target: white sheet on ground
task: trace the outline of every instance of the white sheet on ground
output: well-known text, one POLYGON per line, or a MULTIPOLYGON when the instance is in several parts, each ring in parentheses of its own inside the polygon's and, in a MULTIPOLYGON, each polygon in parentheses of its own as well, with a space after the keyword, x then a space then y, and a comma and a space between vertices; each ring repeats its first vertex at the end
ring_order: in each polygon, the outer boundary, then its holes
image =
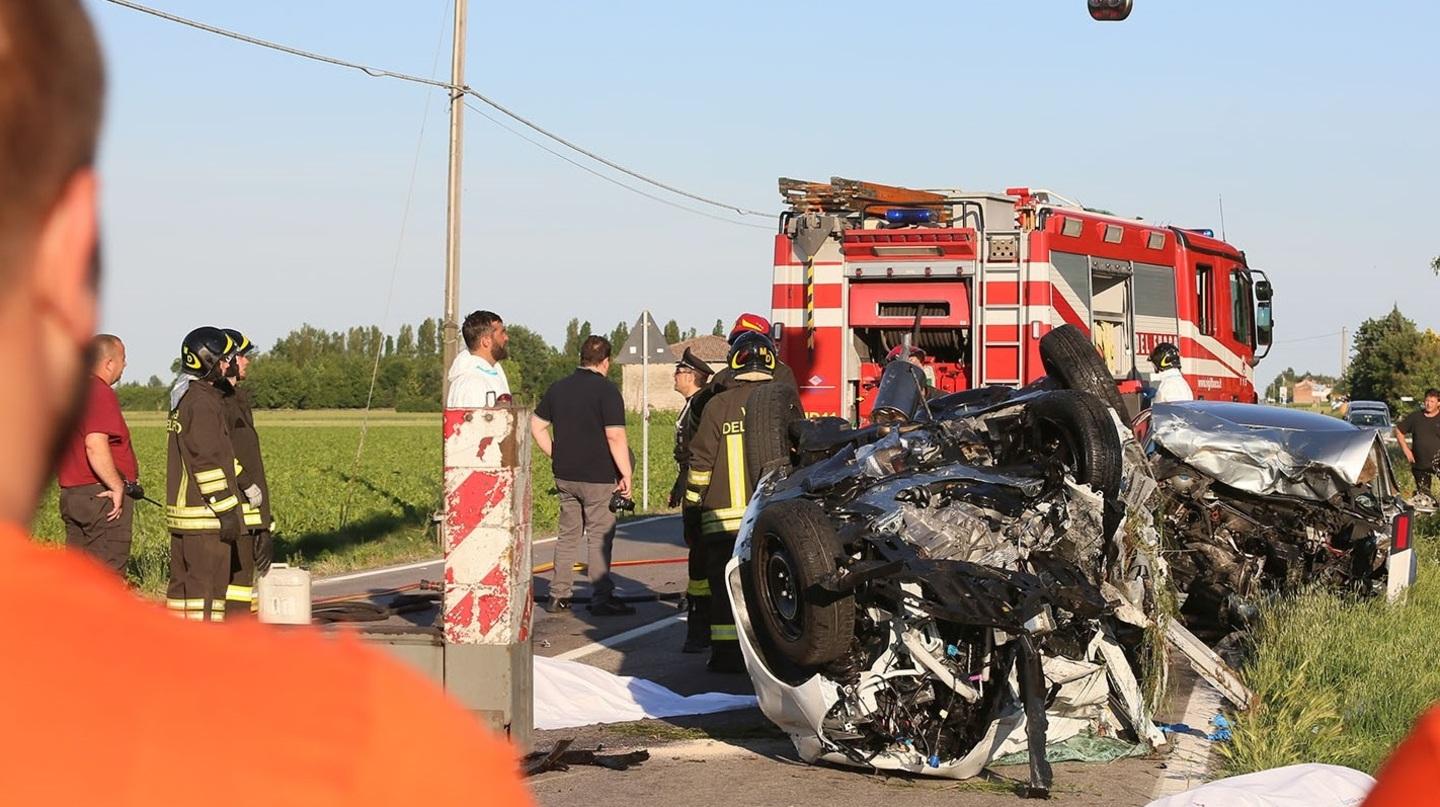
POLYGON ((583 663, 536 656, 534 660, 534 728, 544 730, 568 728, 596 724, 704 714, 755 707, 757 703, 755 696, 712 693, 684 696, 646 679, 616 675, 583 663))
POLYGON ((1147 807, 1358 807, 1376 781, 1368 774, 1342 766, 1312 763, 1287 766, 1214 781, 1182 793, 1152 801, 1147 807))

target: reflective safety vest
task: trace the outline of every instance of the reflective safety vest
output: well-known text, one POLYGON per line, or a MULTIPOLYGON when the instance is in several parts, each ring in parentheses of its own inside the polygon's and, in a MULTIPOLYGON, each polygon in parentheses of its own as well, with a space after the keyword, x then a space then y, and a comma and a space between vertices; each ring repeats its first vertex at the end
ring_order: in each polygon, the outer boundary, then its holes
POLYGON ((738 530, 751 494, 745 459, 745 440, 744 425, 746 405, 750 397, 760 384, 774 382, 739 382, 737 386, 721 391, 707 402, 690 445, 690 459, 685 498, 687 506, 699 506, 701 511, 700 527, 702 535, 735 534, 738 530))
MULTIPOLYGON (((223 391, 211 384, 197 381, 190 384, 167 421, 167 478, 166 523, 171 532, 218 532, 221 528, 220 516, 242 507, 243 497, 236 478, 242 469, 235 457, 224 413, 223 391)), ((247 524, 253 515, 254 527, 260 526, 260 512, 246 506, 251 512, 240 511, 247 524)))

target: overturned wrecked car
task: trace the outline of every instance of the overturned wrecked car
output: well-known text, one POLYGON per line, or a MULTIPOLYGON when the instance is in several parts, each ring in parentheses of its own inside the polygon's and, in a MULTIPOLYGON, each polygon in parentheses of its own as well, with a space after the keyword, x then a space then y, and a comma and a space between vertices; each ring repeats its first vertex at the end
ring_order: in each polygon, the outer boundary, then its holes
POLYGON ((1286 593, 1312 583, 1369 594, 1378 593, 1387 578, 1387 561, 1397 535, 1408 538, 1408 519, 1385 447, 1377 433, 1325 415, 1273 407, 1219 402, 1158 404, 1135 419, 1134 432, 1145 446, 1162 493, 1160 512, 1167 548, 1165 555, 1182 602, 1181 615, 1196 635, 1213 643, 1251 624, 1260 598, 1269 593, 1286 593))
MULTIPOLYGON (((1020 752, 1029 761, 1031 792, 1044 793, 1052 784, 1046 746, 1103 737, 1143 749, 1166 742, 1150 719, 1166 673, 1162 599, 1168 586, 1149 504, 1156 489, 1143 450, 1105 401, 1049 379, 1022 389, 988 388, 930 399, 918 368, 900 359, 884 369, 872 424, 858 429, 836 420, 792 421, 788 449, 770 462, 744 517, 727 576, 745 661, 766 716, 790 734, 802 758, 957 778, 971 777, 1000 757, 1020 752)), ((1048 354, 1098 358, 1073 327, 1051 332, 1048 354)), ((746 433, 776 433, 750 425, 746 433)))

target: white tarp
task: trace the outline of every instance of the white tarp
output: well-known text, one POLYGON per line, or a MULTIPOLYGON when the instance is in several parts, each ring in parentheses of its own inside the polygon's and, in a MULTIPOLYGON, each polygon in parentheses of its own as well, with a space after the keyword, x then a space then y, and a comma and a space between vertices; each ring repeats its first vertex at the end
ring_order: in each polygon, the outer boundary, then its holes
POLYGON ((1153 801, 1146 807, 1359 807, 1376 781, 1368 774, 1342 766, 1312 763, 1287 766, 1214 781, 1182 793, 1153 801))
POLYGON ((534 660, 534 728, 544 730, 559 729, 598 724, 703 714, 756 707, 757 703, 755 696, 712 693, 684 696, 646 679, 616 675, 583 663, 536 656, 534 660))

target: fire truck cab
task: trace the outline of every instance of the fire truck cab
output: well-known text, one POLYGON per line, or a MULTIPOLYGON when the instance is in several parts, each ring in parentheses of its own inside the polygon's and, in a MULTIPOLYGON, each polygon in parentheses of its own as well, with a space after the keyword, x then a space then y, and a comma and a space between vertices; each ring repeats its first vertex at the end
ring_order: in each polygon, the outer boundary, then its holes
POLYGON ((781 325, 780 357, 794 369, 806 414, 844 417, 858 424, 867 419, 885 357, 906 341, 921 349, 925 376, 938 392, 955 392, 986 385, 1024 385, 1045 374, 1038 341, 1051 329, 1069 322, 1087 331, 1132 410, 1137 410, 1151 371, 1147 356, 1158 342, 1169 341, 1180 347, 1183 372, 1197 399, 1254 402, 1253 366, 1272 342, 1271 287, 1263 273, 1247 265, 1245 254, 1205 230, 1163 227, 1086 208, 1048 191, 1012 187, 1001 193, 910 189, 835 178, 829 184, 780 179, 780 191, 790 208, 781 214, 774 255, 773 320, 781 325))

